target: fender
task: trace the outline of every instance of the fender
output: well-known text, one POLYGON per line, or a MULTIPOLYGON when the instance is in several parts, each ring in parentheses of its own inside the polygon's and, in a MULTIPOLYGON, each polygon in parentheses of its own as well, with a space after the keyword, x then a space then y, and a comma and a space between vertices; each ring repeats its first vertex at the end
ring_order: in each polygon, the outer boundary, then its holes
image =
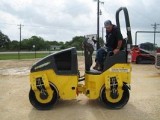
POLYGON ((124 82, 123 81, 123 85, 127 87, 127 89, 131 90, 131 86, 128 84, 124 82))

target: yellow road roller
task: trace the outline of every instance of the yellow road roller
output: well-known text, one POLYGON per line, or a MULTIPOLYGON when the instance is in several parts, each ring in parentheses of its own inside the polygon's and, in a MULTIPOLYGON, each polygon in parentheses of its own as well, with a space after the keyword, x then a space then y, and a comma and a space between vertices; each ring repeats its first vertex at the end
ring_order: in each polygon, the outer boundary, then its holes
POLYGON ((91 43, 86 39, 84 40, 83 45, 84 49, 85 67, 85 72, 84 76, 80 76, 78 68, 77 53, 76 48, 74 47, 57 52, 50 55, 42 59, 33 65, 30 71, 30 84, 31 88, 29 92, 29 99, 31 104, 36 108, 41 110, 50 109, 59 99, 66 100, 70 100, 75 99, 80 94, 84 94, 90 99, 100 99, 105 107, 113 109, 117 109, 121 108, 126 105, 129 99, 129 94, 131 79, 131 56, 130 52, 132 43, 131 31, 128 13, 127 9, 124 7, 122 7, 117 10, 116 15, 116 21, 118 28, 120 28, 119 15, 120 11, 124 11, 126 26, 127 34, 127 38, 123 40, 123 49, 117 54, 113 55, 109 54, 107 55, 103 65, 103 70, 101 71, 91 70, 92 60, 92 56, 94 49, 91 43))

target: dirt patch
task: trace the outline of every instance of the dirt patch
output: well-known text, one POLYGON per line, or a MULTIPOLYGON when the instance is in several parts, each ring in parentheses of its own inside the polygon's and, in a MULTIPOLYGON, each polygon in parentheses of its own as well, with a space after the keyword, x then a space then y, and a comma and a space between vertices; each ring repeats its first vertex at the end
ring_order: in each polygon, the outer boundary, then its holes
MULTIPOLYGON (((159 120, 160 118, 160 78, 159 71, 152 65, 139 65, 133 64, 132 67, 133 68, 132 75, 132 79, 130 95, 130 99, 127 105, 123 108, 119 110, 113 110, 107 109, 97 100, 89 100, 86 96, 82 95, 78 96, 76 100, 66 101, 59 100, 52 110, 44 111, 40 111, 33 108, 28 99, 28 93, 30 89, 29 80, 29 72, 31 67, 38 59, 35 60, 14 60, 0 61, 0 89, 1 87, 0 94, 0 119, 3 120, 53 120, 51 119, 58 120, 105 120, 117 120, 121 119, 126 120, 159 120)), ((78 57, 79 65, 79 69, 82 75, 84 74, 84 61, 83 57, 78 57)))

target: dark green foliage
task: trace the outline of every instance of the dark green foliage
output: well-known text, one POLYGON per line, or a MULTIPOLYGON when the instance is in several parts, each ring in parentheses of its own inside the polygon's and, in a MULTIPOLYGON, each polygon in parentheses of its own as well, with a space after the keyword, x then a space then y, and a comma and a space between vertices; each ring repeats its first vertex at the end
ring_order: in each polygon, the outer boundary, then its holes
POLYGON ((0 50, 9 49, 10 40, 8 36, 4 34, 0 31, 0 50))
POLYGON ((39 51, 49 51, 54 49, 52 49, 55 45, 57 48, 57 46, 61 49, 65 49, 71 47, 76 47, 77 50, 82 50, 82 43, 84 39, 84 37, 82 36, 77 36, 75 37, 70 41, 65 42, 65 43, 61 41, 62 42, 54 41, 47 41, 45 40, 41 37, 37 36, 33 36, 29 38, 25 39, 24 38, 21 42, 21 44, 19 40, 15 40, 11 41, 10 40, 7 35, 4 35, 0 30, 0 51, 36 51, 34 50, 39 51))
POLYGON ((71 41, 68 42, 68 41, 60 48, 63 49, 71 47, 76 47, 77 50, 82 50, 82 43, 84 39, 84 37, 82 36, 78 36, 74 37, 71 41))

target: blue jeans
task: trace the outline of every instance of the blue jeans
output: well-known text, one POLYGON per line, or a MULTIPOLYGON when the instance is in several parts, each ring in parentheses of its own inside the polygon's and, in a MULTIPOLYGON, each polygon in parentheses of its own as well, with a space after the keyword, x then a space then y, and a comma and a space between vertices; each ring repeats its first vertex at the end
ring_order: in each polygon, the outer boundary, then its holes
POLYGON ((112 48, 105 48, 107 49, 103 48, 102 48, 98 49, 98 50, 96 54, 96 58, 95 61, 98 62, 102 67, 103 65, 103 64, 108 52, 112 51, 112 48))

